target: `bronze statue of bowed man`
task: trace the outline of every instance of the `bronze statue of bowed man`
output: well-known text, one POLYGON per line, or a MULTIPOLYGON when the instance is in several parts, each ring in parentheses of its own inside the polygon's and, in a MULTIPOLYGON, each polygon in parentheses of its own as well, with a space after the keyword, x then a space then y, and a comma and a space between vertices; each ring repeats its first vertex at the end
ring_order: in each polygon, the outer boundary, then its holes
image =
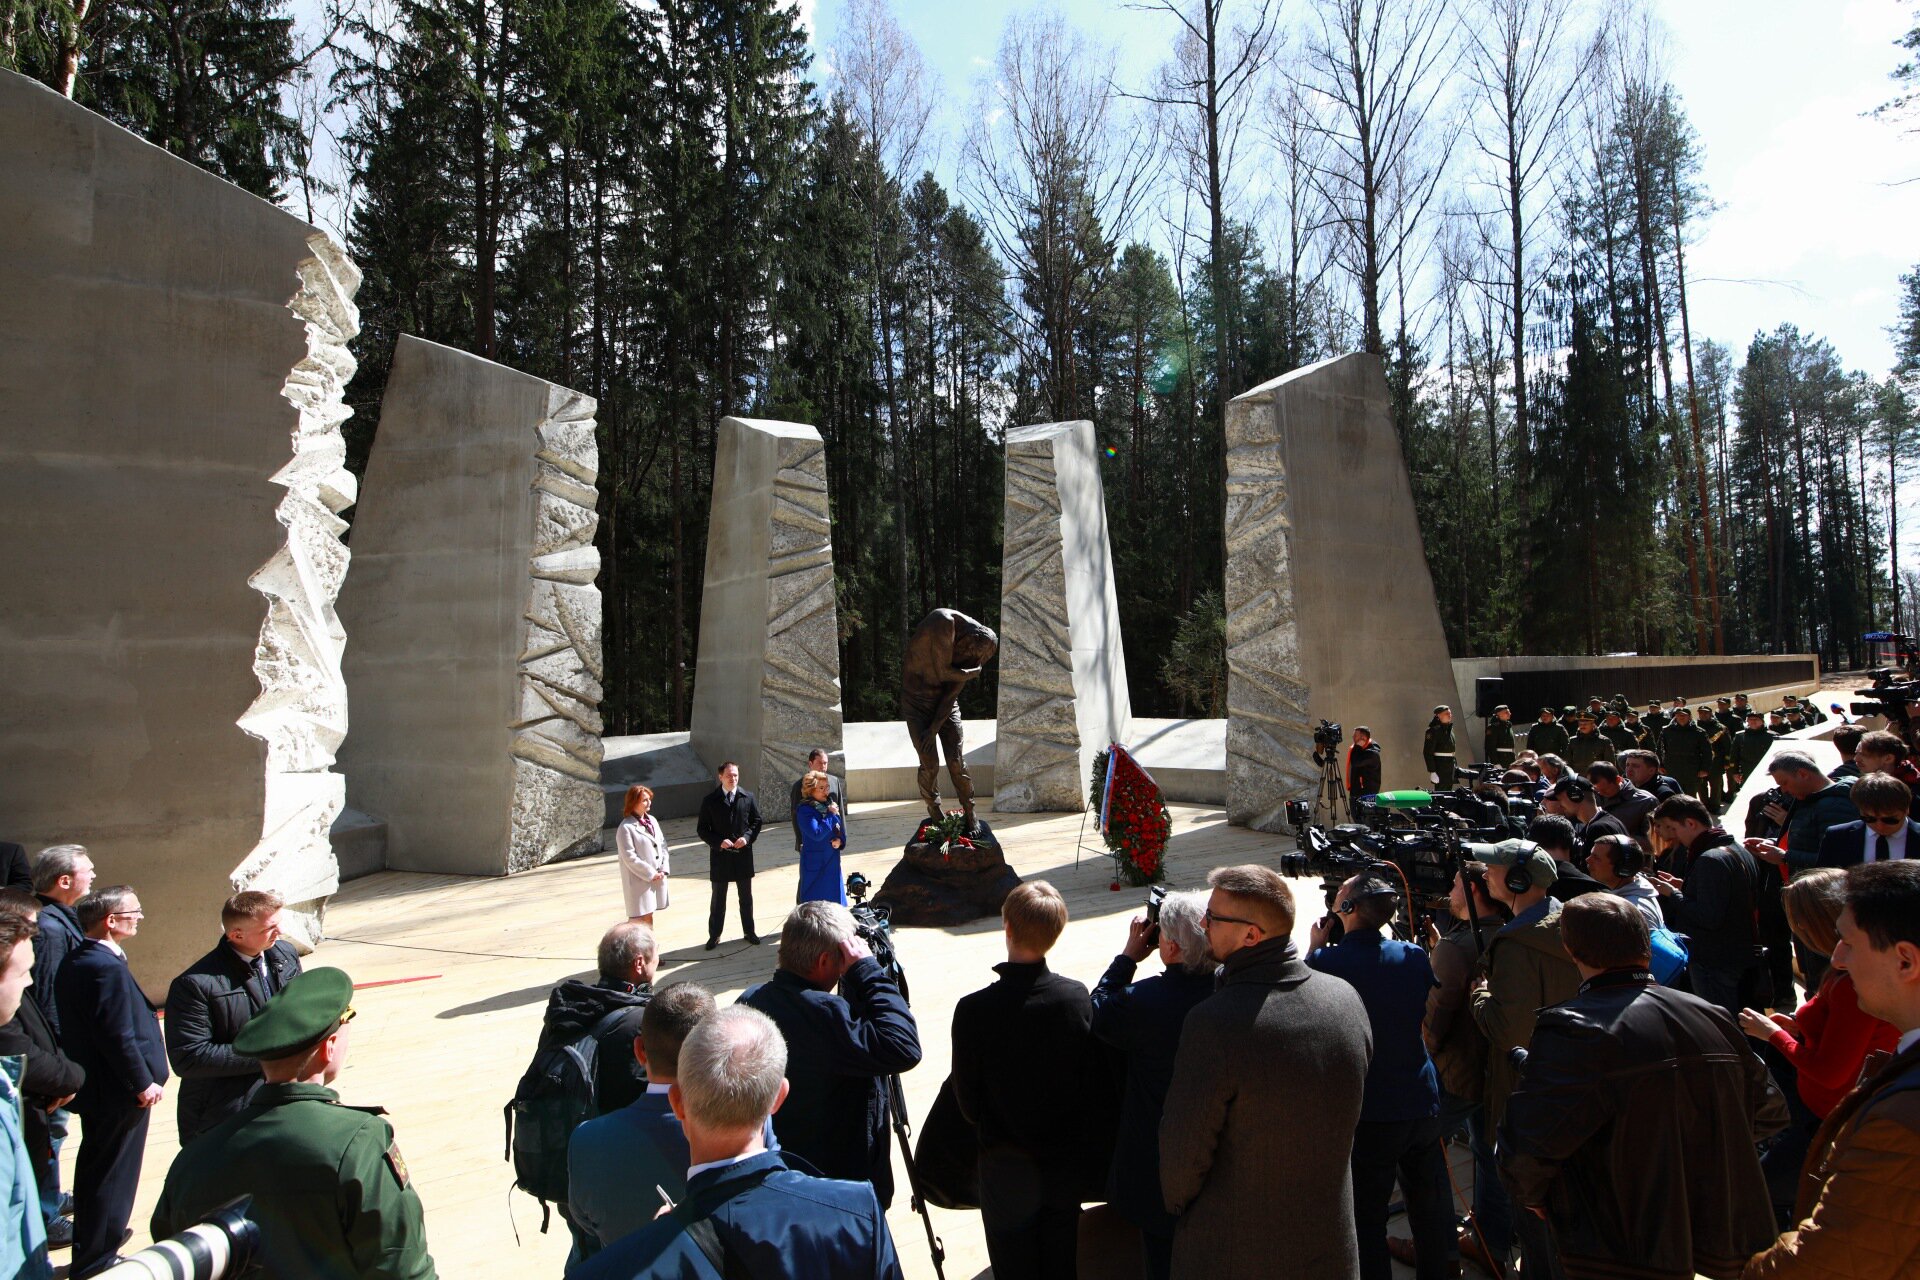
POLYGON ((965 762, 959 696, 961 691, 997 654, 998 641, 993 629, 956 610, 941 608, 933 610, 917 627, 907 643, 903 665, 901 712, 917 750, 919 794, 932 819, 942 816, 937 785, 939 752, 944 751, 947 766, 970 833, 975 829, 973 786, 965 762))

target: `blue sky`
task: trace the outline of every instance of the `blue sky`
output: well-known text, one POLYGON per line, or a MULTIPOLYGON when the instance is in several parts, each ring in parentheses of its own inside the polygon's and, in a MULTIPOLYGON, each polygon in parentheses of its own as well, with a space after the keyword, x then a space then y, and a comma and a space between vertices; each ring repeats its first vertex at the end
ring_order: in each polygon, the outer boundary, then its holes
MULTIPOLYGON (((1846 365, 1881 375, 1892 359, 1886 328, 1896 318, 1898 275, 1920 264, 1920 136, 1862 116, 1886 97, 1896 52, 1890 43, 1912 23, 1911 0, 1649 0, 1668 32, 1667 67, 1700 138, 1706 185, 1720 207, 1697 235, 1688 260, 1696 341, 1707 336, 1734 348, 1737 360, 1754 333, 1788 321, 1831 340, 1846 365)), ((1032 6, 1015 0, 895 0, 895 12, 942 81, 935 170, 951 183, 976 83, 990 65, 1008 16, 1032 6)), ((1173 19, 1104 0, 1061 0, 1057 7, 1071 22, 1117 47, 1122 81, 1143 85, 1172 44, 1173 19)), ((844 0, 803 0, 818 49, 831 49, 844 0)), ((1296 20, 1308 12, 1304 0, 1287 0, 1296 20)))

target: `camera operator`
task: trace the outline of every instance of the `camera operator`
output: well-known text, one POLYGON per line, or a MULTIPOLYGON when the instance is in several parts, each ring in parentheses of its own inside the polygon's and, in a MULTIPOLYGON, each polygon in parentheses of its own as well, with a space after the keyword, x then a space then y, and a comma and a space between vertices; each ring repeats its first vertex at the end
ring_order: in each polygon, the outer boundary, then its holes
POLYGON ((882 1206, 890 1205, 893 1186, 888 1119, 888 1076, 914 1068, 922 1058, 916 1022, 899 989, 858 934, 853 914, 839 903, 809 901, 794 907, 783 927, 773 980, 747 989, 739 1001, 771 1017, 784 1038, 788 1054, 786 1075, 791 1091, 775 1117, 775 1132, 782 1146, 810 1163, 825 1177, 871 1182, 882 1206))
POLYGON ((1405 1196, 1420 1280, 1440 1280, 1458 1273, 1459 1261, 1440 1126, 1438 1081, 1421 1034, 1427 998, 1435 982, 1428 957, 1422 948, 1383 935, 1399 909, 1400 893, 1382 873, 1365 872, 1346 879, 1337 892, 1331 913, 1311 926, 1307 967, 1345 980, 1361 996, 1372 1035, 1372 1049, 1350 1161, 1361 1280, 1390 1280, 1393 1267, 1385 1233, 1396 1177, 1405 1196), (1337 943, 1329 944, 1337 923, 1342 932, 1337 943))
MULTIPOLYGON (((1350 801, 1377 794, 1382 790, 1382 761, 1380 749, 1366 726, 1356 726, 1346 759, 1346 785, 1350 801)), ((1313 752, 1315 765, 1324 765, 1337 749, 1337 745, 1324 745, 1316 742, 1313 752)))
POLYGON ((1658 803, 1658 798, 1624 778, 1617 765, 1603 760, 1589 767, 1587 775, 1602 809, 1620 822, 1645 851, 1651 852, 1650 815, 1658 803))
MULTIPOLYGON (((1512 913, 1512 919, 1495 933, 1469 997, 1474 1019, 1488 1043, 1483 1100, 1489 1132, 1497 1131, 1520 1071, 1512 1051, 1529 1045, 1539 1010, 1571 998, 1579 986, 1579 974, 1561 944, 1560 904, 1548 895, 1558 873, 1552 857, 1530 841, 1511 840, 1492 845, 1467 844, 1468 869, 1485 880, 1495 900, 1512 913)), ((1515 1219, 1514 1227, 1521 1240, 1529 1274, 1551 1274, 1552 1254, 1538 1223, 1515 1219)))
POLYGON ((1694 993, 1736 1016, 1742 1007, 1765 1008, 1772 1002, 1774 985, 1756 920, 1769 881, 1778 886, 1778 878, 1714 821, 1706 806, 1695 797, 1677 796, 1662 802, 1653 815, 1664 839, 1685 853, 1682 874, 1656 870, 1654 887, 1661 896, 1662 916, 1671 928, 1689 938, 1689 972, 1694 993))
POLYGON ((1091 996, 1093 1035, 1125 1054, 1125 1089, 1107 1193, 1115 1209, 1140 1229, 1147 1280, 1166 1280, 1170 1273, 1175 1219, 1167 1213, 1160 1185, 1159 1126, 1187 1012, 1213 994, 1215 962, 1209 952, 1204 921, 1208 895, 1199 891, 1170 893, 1161 901, 1157 927, 1138 915, 1129 924, 1126 946, 1096 985, 1091 996), (1135 981, 1136 968, 1157 947, 1165 972, 1135 981))
POLYGON ((1450 707, 1444 704, 1434 707, 1433 717, 1426 729, 1423 746, 1423 759, 1429 775, 1429 784, 1435 787, 1451 785, 1457 760, 1457 751, 1450 707))
POLYGON ((1554 861, 1557 879, 1549 888, 1550 895, 1556 900, 1564 903, 1584 894, 1602 891, 1603 887, 1573 861, 1576 836, 1573 823, 1565 816, 1558 814, 1541 814, 1529 823, 1524 837, 1545 850, 1554 861))
MULTIPOLYGON (((1426 1002, 1422 1034, 1441 1087, 1441 1127, 1443 1138, 1465 1129, 1475 1161, 1471 1225, 1458 1236, 1458 1251, 1493 1274, 1496 1270, 1494 1259, 1506 1258, 1512 1243, 1511 1210, 1499 1177, 1493 1150, 1493 1136, 1482 1105, 1486 1072, 1486 1041, 1468 1010, 1469 987, 1506 916, 1490 896, 1485 876, 1464 867, 1456 876, 1447 901, 1451 920, 1444 936, 1430 920, 1425 935, 1435 982, 1426 1002)), ((1414 1265, 1413 1241, 1389 1237, 1388 1250, 1399 1262, 1414 1265)))
POLYGON ((1775 785, 1785 794, 1787 800, 1770 804, 1762 811, 1772 821, 1784 829, 1783 845, 1753 837, 1746 841, 1746 847, 1764 860, 1797 872, 1817 865, 1819 847, 1826 831, 1833 826, 1857 820, 1858 814, 1848 794, 1852 781, 1835 782, 1825 776, 1809 755, 1796 749, 1777 752, 1767 766, 1775 785))

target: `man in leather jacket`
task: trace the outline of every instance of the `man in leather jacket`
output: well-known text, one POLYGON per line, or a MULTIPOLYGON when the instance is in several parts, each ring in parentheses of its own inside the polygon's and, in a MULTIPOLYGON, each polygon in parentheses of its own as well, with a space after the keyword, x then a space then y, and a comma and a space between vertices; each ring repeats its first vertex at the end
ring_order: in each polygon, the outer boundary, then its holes
POLYGON ((1568 1276, 1738 1276, 1746 1260, 1776 1234, 1755 1143, 1786 1126, 1787 1105, 1762 1062, 1740 1042, 1741 1032, 1729 1014, 1703 1000, 1653 982, 1646 919, 1631 902, 1605 893, 1568 902, 1561 913, 1561 938, 1583 981, 1574 998, 1540 1012, 1521 1076, 1508 1103, 1498 1142, 1503 1178, 1519 1212, 1542 1216, 1552 1224, 1568 1276))

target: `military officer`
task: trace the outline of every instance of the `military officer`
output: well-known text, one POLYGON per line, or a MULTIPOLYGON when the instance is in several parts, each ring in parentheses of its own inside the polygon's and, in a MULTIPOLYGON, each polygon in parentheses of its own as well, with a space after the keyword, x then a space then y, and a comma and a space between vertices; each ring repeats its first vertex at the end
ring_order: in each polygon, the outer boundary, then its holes
POLYGON ((1515 739, 1510 706, 1503 704, 1494 708, 1491 717, 1486 721, 1483 762, 1496 765, 1503 770, 1512 767, 1516 756, 1515 739))
POLYGON ((1733 748, 1732 780, 1736 789, 1758 768, 1778 736, 1766 730, 1762 713, 1757 709, 1750 709, 1746 716, 1746 727, 1735 737, 1733 748))
POLYGON ((1722 696, 1717 699, 1716 719, 1728 733, 1730 739, 1744 729, 1744 711, 1735 711, 1731 697, 1722 696))
POLYGON ((1661 735, 1660 753, 1665 771, 1680 782, 1685 794, 1691 795, 1711 805, 1710 793, 1710 775, 1714 766, 1712 745, 1704 731, 1692 723, 1692 711, 1683 704, 1670 712, 1668 725, 1661 735))
POLYGON ((1732 736, 1717 719, 1711 707, 1703 705, 1696 709, 1695 722, 1708 739, 1711 752, 1708 779, 1709 795, 1705 798, 1716 813, 1723 811, 1729 795, 1726 785, 1726 776, 1732 760, 1732 736))
POLYGON ((1624 728, 1633 736, 1635 749, 1646 750, 1655 750, 1657 744, 1654 733, 1641 718, 1638 711, 1630 708, 1623 719, 1624 728))
POLYGON ((1648 701, 1646 712, 1642 718, 1642 722, 1647 726, 1656 738, 1666 728, 1668 721, 1668 717, 1662 709, 1662 704, 1657 698, 1648 701))
POLYGON ((236 1054, 259 1060, 265 1081, 243 1111, 199 1136, 182 1149, 170 1168, 150 1225, 155 1240, 175 1234, 239 1195, 252 1195, 251 1216, 262 1232, 255 1273, 279 1280, 327 1280, 346 1275, 394 1280, 435 1280, 435 1266, 427 1251, 421 1203, 382 1109, 345 1107, 329 1085, 345 1063, 348 1024, 353 1017, 351 980, 338 968, 317 968, 295 977, 242 1028, 232 1046, 236 1054))
POLYGON ((1562 755, 1576 773, 1584 777, 1587 766, 1599 760, 1610 760, 1616 753, 1614 743, 1597 732, 1595 718, 1591 712, 1583 711, 1578 714, 1578 729, 1571 737, 1562 755))
POLYGON ((1423 745, 1423 760, 1428 771, 1430 785, 1441 788, 1451 788, 1455 783, 1454 770, 1458 759, 1450 706, 1444 705, 1435 706, 1430 724, 1426 728, 1423 745))
POLYGON ((1790 721, 1796 709, 1799 711, 1806 725, 1816 725, 1824 722, 1829 718, 1820 711, 1812 698, 1808 698, 1804 702, 1796 695, 1786 694, 1784 700, 1790 721))
POLYGON ((1624 724, 1622 711, 1616 707, 1609 707, 1599 730, 1600 734, 1610 740, 1614 745, 1616 754, 1621 751, 1638 748, 1639 742, 1633 731, 1624 724))
POLYGON ((1566 746, 1569 733, 1558 723, 1552 706, 1542 706, 1535 724, 1529 727, 1526 738, 1527 749, 1538 755, 1560 754, 1566 746))

